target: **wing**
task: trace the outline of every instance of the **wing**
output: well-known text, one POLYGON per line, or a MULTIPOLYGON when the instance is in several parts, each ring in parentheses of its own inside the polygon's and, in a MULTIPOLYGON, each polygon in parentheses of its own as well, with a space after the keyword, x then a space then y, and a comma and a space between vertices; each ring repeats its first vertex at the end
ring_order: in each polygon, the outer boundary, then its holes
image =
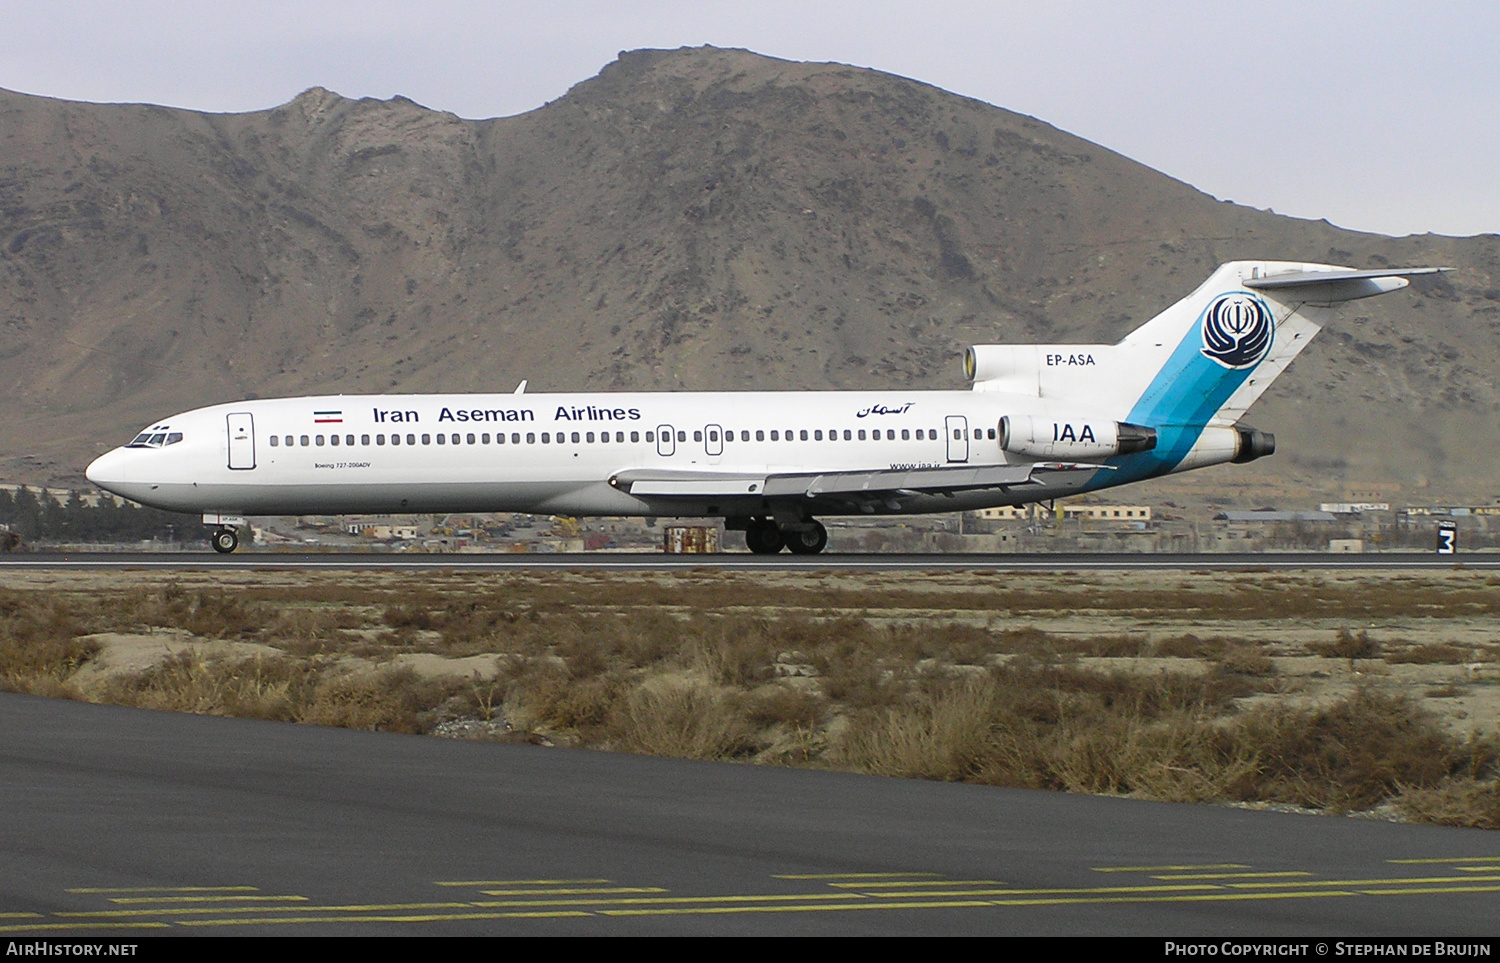
POLYGON ((871 501, 889 502, 913 495, 952 495, 958 492, 1078 484, 1102 470, 1114 470, 1113 466, 1082 463, 1040 462, 1016 465, 992 466, 961 465, 903 470, 788 473, 725 473, 638 468, 620 472, 609 479, 612 486, 639 497, 688 498, 826 499, 856 503, 871 501))

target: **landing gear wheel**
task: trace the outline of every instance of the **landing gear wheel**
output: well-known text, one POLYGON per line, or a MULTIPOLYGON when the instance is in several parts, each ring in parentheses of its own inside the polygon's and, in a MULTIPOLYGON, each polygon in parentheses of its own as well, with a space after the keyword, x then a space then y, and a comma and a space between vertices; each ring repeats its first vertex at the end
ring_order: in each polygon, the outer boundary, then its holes
POLYGON ((826 545, 828 540, 826 529, 821 523, 812 520, 810 529, 782 532, 787 545, 793 554, 808 555, 820 553, 826 545))
POLYGON ((215 551, 222 554, 226 554, 234 552, 238 544, 238 537, 234 529, 226 528, 221 528, 214 531, 209 538, 215 551))
POLYGON ((770 520, 751 519, 746 530, 746 545, 753 554, 775 554, 780 552, 784 545, 783 533, 770 520))

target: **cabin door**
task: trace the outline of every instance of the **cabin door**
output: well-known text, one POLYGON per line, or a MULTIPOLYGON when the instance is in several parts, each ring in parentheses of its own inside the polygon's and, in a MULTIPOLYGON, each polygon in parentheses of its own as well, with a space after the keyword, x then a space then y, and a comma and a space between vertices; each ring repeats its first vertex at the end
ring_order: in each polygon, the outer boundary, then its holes
POLYGON ((949 462, 955 462, 966 463, 969 458, 969 443, 967 421, 965 416, 946 416, 947 458, 949 462))
POLYGON ((660 456, 666 457, 675 454, 675 447, 674 428, 669 425, 659 425, 657 431, 657 449, 660 456))
POLYGON ((720 425, 713 424, 705 426, 705 452, 709 459, 710 464, 718 464, 723 453, 724 432, 720 425))
POLYGON ((227 416, 228 446, 228 468, 235 470, 248 470, 256 468, 253 420, 251 413, 232 413, 227 416))

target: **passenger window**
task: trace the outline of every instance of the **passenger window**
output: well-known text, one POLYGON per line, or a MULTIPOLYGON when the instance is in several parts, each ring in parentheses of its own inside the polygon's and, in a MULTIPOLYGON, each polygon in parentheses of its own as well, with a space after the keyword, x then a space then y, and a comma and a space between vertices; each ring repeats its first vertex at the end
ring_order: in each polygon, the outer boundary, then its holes
POLYGON ((575 444, 580 442, 580 432, 571 432, 571 441, 575 444))
POLYGON ((305 435, 301 435, 300 440, 301 446, 305 447, 309 445, 310 441, 309 436, 305 435))
POLYGON ((858 432, 858 440, 866 440, 866 430, 860 429, 858 432))
POLYGON ((848 441, 852 440, 851 434, 851 430, 845 429, 843 432, 843 440, 848 441))
POLYGON ((595 432, 587 432, 584 440, 588 443, 593 443, 595 440, 595 432))
POLYGON ((274 447, 278 447, 278 437, 273 435, 269 439, 270 446, 274 447))
MULTIPOLYGON (((416 444, 416 438, 415 434, 410 433, 405 436, 406 444, 410 446, 416 444)), ((424 437, 424 444, 425 442, 425 435, 424 437)))
POLYGON ((294 446, 294 439, 292 435, 285 435, 285 446, 290 447, 294 446))
MULTIPOLYGON (((438 434, 436 438, 437 444, 441 445, 446 444, 446 436, 442 434, 438 434)), ((426 443, 426 439, 424 435, 424 443, 426 443)))
POLYGON ((329 439, 331 445, 336 446, 340 445, 341 440, 339 435, 331 435, 329 439))
POLYGON ((763 430, 756 430, 755 435, 756 441, 765 441, 765 434, 763 430))
POLYGON ((695 430, 693 433, 694 437, 694 441, 699 442, 703 441, 703 434, 701 430, 695 430))
POLYGON ((623 443, 625 440, 625 433, 622 431, 616 432, 615 441, 618 443, 623 443))
POLYGON ((527 433, 526 438, 527 444, 533 444, 536 442, 536 438, 535 433, 527 433))
POLYGON ((748 442, 750 439, 750 432, 747 430, 741 430, 740 435, 740 440, 743 442, 748 442))
MULTIPOLYGON (((814 430, 814 441, 823 441, 823 434, 822 430, 814 430)), ((803 436, 805 437, 806 434, 804 430, 803 436)))
POLYGON ((686 434, 685 430, 679 430, 677 433, 677 442, 686 442, 686 434))
POLYGON ((910 440, 910 433, 909 429, 902 429, 901 434, 902 440, 910 440))
POLYGON ((366 434, 361 435, 361 440, 360 444, 363 446, 370 446, 370 436, 366 434))
POLYGON ((779 434, 778 430, 772 430, 770 433, 770 440, 774 442, 775 441, 779 441, 779 434))
MULTIPOLYGON (((651 431, 647 431, 645 434, 645 440, 649 443, 654 441, 654 433, 651 431)), ((632 440, 634 440, 635 432, 632 432, 632 440)))
POLYGON ((988 439, 992 440, 996 440, 996 429, 990 427, 987 432, 988 439))
POLYGON ((630 434, 630 440, 633 442, 639 442, 639 433, 633 430, 630 434))
POLYGON ((386 441, 384 434, 376 434, 376 446, 384 446, 386 441))
MULTIPOLYGON (((520 433, 512 433, 511 438, 511 444, 520 444, 520 433)), ((528 440, 529 442, 529 435, 528 440)))
POLYGON ((423 433, 421 437, 423 445, 431 445, 431 437, 427 433, 423 433))
MULTIPOLYGON (((472 445, 476 443, 476 438, 474 434, 470 433, 466 435, 466 444, 472 445)), ((485 437, 485 442, 488 443, 488 434, 485 437)), ((457 437, 455 434, 455 443, 457 443, 457 437)))
POLYGON ((314 441, 316 446, 323 446, 325 442, 325 437, 320 434, 315 437, 314 441))

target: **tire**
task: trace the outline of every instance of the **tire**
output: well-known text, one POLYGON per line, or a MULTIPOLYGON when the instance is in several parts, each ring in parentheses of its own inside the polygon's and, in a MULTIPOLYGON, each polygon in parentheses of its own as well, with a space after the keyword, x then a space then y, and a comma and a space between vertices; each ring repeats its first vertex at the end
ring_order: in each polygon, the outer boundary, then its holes
POLYGON ((788 547, 794 554, 805 555, 819 554, 827 544, 828 538, 826 529, 820 522, 812 521, 812 528, 799 531, 787 531, 782 533, 788 547))
POLYGON ((234 552, 238 544, 237 533, 232 529, 225 528, 216 530, 211 534, 210 541, 215 551, 222 554, 226 554, 234 552))
POLYGON ((753 554, 775 554, 780 552, 785 544, 782 532, 770 521, 752 519, 746 530, 746 545, 753 554))

